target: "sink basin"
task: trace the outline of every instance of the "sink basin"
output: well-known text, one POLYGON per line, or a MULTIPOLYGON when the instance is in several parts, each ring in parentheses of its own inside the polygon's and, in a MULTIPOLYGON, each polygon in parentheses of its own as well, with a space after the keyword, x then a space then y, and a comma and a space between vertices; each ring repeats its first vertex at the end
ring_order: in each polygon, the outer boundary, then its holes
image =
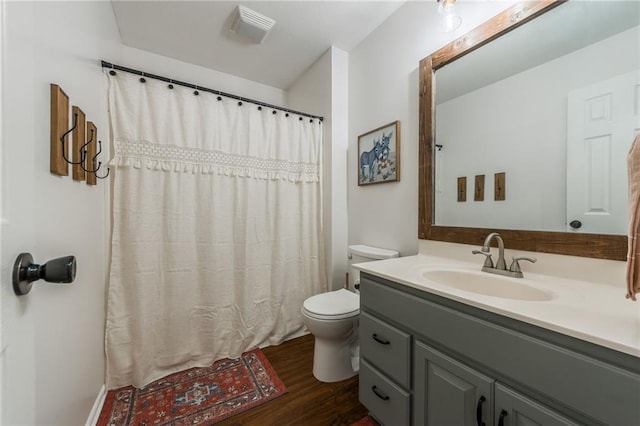
POLYGON ((443 285, 465 291, 495 297, 509 299, 531 301, 545 301, 553 299, 551 293, 525 284, 522 278, 514 278, 501 276, 479 271, 451 270, 442 270, 439 269, 423 272, 422 276, 427 280, 443 285))

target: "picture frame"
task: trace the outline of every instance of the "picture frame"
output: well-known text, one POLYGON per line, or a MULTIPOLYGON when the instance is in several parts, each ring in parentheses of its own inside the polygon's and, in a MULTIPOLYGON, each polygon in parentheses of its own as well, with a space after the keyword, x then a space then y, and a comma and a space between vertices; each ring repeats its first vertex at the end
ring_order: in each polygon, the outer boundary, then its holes
POLYGON ((358 136, 357 166, 358 180, 358 186, 370 185, 379 183, 396 182, 400 180, 400 121, 397 120, 358 136))

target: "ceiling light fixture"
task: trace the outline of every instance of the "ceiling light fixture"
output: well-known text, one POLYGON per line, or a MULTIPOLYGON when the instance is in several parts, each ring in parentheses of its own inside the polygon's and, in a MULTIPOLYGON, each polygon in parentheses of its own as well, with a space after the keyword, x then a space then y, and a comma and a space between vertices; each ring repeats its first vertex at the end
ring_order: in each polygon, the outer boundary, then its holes
POLYGON ((230 31, 235 34, 242 36, 254 43, 259 44, 263 42, 274 25, 276 21, 272 19, 239 4, 233 13, 230 27, 230 31))
POLYGON ((456 5, 456 0, 436 0, 438 4, 438 13, 442 15, 441 31, 446 32, 453 32, 461 26, 462 22, 462 18, 457 14, 456 5))

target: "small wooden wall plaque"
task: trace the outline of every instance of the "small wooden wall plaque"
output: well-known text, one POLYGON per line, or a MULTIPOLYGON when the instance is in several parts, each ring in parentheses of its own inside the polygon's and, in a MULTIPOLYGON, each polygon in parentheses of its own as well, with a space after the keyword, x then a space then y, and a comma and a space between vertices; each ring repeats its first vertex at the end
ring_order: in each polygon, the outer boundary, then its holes
MULTIPOLYGON (((81 159, 81 150, 86 141, 86 134, 85 130, 86 118, 84 113, 78 106, 72 106, 72 117, 77 113, 77 124, 72 133, 73 144, 71 145, 72 153, 72 161, 75 163, 79 163, 81 159)), ((72 164, 72 178, 75 180, 81 181, 85 180, 85 172, 81 164, 72 164)))
POLYGON ((474 201, 484 201, 484 188, 485 176, 483 175, 476 175, 475 177, 474 194, 474 201))
POLYGON ((502 201, 506 199, 506 190, 505 183, 506 179, 506 175, 505 171, 500 173, 495 173, 494 178, 494 200, 498 201, 502 201))
MULTIPOLYGON (((91 142, 86 146, 87 152, 85 162, 85 168, 88 170, 95 170, 97 166, 93 161, 97 151, 98 139, 97 129, 93 122, 87 121, 86 129, 87 133, 87 138, 92 138, 91 142)), ((96 185, 97 179, 95 173, 86 173, 86 183, 89 185, 96 185)))
POLYGON ((458 177, 457 180, 457 201, 460 202, 466 202, 467 182, 467 178, 465 177, 458 177))
MULTIPOLYGON (((63 156, 63 147, 60 138, 70 128, 69 119, 69 99, 65 92, 56 84, 50 84, 50 172, 57 175, 64 176, 68 176, 68 165, 63 156)), ((66 136, 64 146, 65 150, 64 154, 68 155, 68 151, 70 137, 66 136)))

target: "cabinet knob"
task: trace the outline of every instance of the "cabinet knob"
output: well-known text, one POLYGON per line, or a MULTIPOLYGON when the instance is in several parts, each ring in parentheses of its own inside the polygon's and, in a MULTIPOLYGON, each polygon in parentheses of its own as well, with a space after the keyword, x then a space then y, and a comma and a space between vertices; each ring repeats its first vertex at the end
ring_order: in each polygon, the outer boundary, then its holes
POLYGON ((373 385, 371 389, 372 389, 373 393, 379 398, 386 401, 390 399, 390 397, 384 393, 377 389, 377 386, 373 385))
POLYGON ((482 414, 483 403, 487 400, 484 396, 480 396, 477 403, 476 412, 476 416, 477 426, 485 426, 485 424, 482 420, 483 415, 482 414))
POLYGON ((378 336, 375 332, 373 335, 372 333, 372 338, 377 342, 384 345, 389 345, 390 343, 390 341, 379 337, 378 336))
POLYGON ((504 426, 504 419, 508 414, 508 412, 507 411, 503 409, 500 413, 498 424, 498 426, 504 426))

